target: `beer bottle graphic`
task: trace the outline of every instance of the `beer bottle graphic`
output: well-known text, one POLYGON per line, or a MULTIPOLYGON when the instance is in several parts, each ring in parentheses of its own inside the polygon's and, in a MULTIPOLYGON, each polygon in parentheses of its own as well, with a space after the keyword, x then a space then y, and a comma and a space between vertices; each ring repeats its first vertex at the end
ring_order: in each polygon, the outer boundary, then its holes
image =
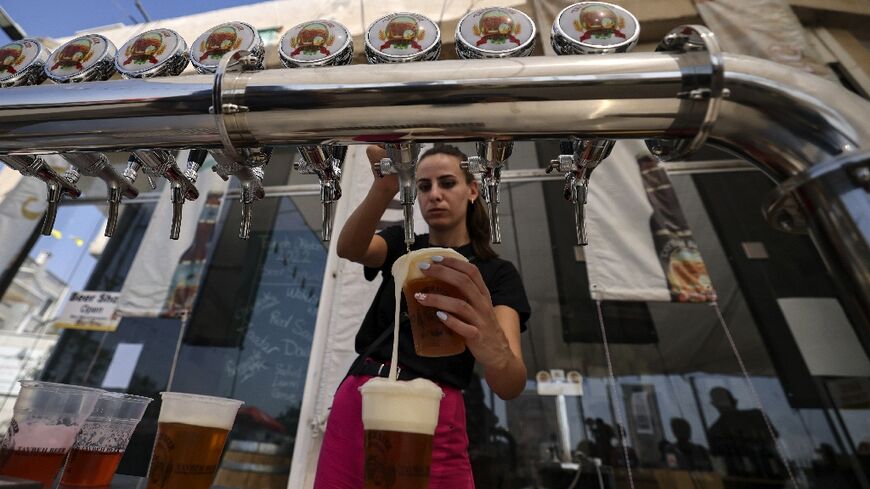
POLYGON ((672 302, 702 302, 715 300, 716 296, 707 270, 670 180, 664 169, 655 158, 647 154, 640 154, 636 157, 646 194, 653 210, 650 220, 650 226, 656 251, 666 277, 672 302))
POLYGON ((213 192, 208 194, 197 225, 194 238, 190 246, 181 256, 170 285, 170 291, 162 314, 166 317, 179 317, 185 312, 190 312, 200 284, 208 256, 208 245, 214 230, 222 196, 221 192, 213 192))

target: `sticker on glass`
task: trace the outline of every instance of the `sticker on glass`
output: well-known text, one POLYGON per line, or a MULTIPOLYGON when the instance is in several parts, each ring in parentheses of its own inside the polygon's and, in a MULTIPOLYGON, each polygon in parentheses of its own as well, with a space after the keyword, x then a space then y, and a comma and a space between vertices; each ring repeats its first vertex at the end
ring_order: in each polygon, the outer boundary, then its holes
POLYGON ((239 49, 249 49, 254 46, 257 35, 250 26, 240 22, 233 22, 218 26, 203 34, 195 41, 191 56, 194 61, 201 65, 216 66, 224 55, 231 51, 239 49))
POLYGON ((381 53, 392 56, 411 56, 425 51, 433 46, 438 36, 438 30, 434 23, 425 17, 413 14, 395 14, 380 19, 371 26, 368 33, 368 40, 371 46, 381 53))
POLYGON ((0 49, 0 81, 9 79, 19 74, 31 64, 37 57, 40 51, 40 47, 37 43, 27 40, 22 40, 3 45, 0 49))
POLYGON ((527 17, 509 9, 499 8, 493 8, 477 11, 464 20, 460 28, 460 34, 465 41, 476 48, 493 51, 508 51, 524 45, 529 41, 534 31, 527 17))
POLYGON ((319 61, 334 55, 346 46, 349 38, 347 30, 341 25, 326 20, 318 20, 298 25, 292 29, 283 37, 281 49, 286 57, 294 61, 306 62, 319 61))
POLYGON ((89 69, 102 59, 108 48, 107 42, 99 35, 88 35, 73 40, 62 46, 51 55, 47 64, 52 75, 61 77, 79 74, 89 69))
POLYGON ((174 32, 163 29, 148 31, 135 37, 122 46, 119 55, 119 66, 122 70, 130 72, 135 71, 142 71, 159 65, 175 54, 179 42, 178 37, 174 32))
POLYGON ((624 15, 622 11, 615 6, 601 3, 581 3, 565 10, 561 15, 559 21, 560 28, 571 38, 585 44, 597 46, 612 46, 624 43, 631 40, 637 30, 636 21, 629 15, 624 15))

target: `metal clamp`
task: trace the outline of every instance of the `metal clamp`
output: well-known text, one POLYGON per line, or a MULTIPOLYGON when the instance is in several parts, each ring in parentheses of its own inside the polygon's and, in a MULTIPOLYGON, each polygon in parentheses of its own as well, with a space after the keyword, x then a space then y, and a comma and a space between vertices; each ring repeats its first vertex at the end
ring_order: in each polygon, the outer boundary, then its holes
POLYGON ((683 25, 672 30, 660 43, 656 49, 657 52, 675 52, 685 54, 681 59, 689 60, 692 64, 683 70, 683 90, 677 94, 678 98, 686 101, 689 106, 687 112, 689 116, 688 120, 677 120, 672 129, 689 130, 698 130, 692 138, 659 138, 647 140, 646 144, 651 152, 663 161, 681 159, 695 152, 705 144, 719 115, 722 99, 728 96, 728 90, 724 88, 724 71, 723 54, 713 32, 706 27, 695 25, 683 25))
POLYGON ((815 165, 779 184, 768 196, 762 210, 765 217, 772 227, 781 231, 799 234, 806 233, 808 228, 808 220, 795 197, 795 192, 808 183, 834 172, 841 171, 851 180, 853 184, 866 192, 870 192, 870 151, 864 151, 848 153, 832 160, 815 165))
POLYGON ((258 68, 260 64, 256 56, 247 50, 233 50, 223 56, 216 69, 212 95, 212 106, 210 110, 214 117, 225 152, 229 157, 238 162, 248 161, 248 151, 237 149, 230 138, 226 119, 239 113, 249 111, 248 107, 230 102, 233 90, 224 90, 224 78, 228 73, 240 71, 251 71, 258 68))

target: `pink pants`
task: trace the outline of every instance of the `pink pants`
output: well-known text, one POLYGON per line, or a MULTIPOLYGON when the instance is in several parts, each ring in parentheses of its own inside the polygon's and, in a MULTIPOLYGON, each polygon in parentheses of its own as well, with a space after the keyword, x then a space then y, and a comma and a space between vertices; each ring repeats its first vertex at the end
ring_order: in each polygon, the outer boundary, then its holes
MULTIPOLYGON (((321 449, 314 486, 314 489, 364 489, 364 432, 361 415, 361 405, 362 397, 358 389, 372 377, 353 375, 344 380, 335 395, 321 449)), ((464 402, 461 391, 455 388, 441 385, 445 395, 441 402, 438 425, 433 440, 433 450, 429 485, 429 489, 475 489, 468 454, 468 442, 464 402)))

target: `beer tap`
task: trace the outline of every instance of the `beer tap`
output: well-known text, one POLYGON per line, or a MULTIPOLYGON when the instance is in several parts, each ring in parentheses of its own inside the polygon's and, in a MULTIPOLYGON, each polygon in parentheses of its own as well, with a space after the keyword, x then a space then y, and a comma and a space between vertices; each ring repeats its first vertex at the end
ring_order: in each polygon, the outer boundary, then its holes
MULTIPOLYGON (((632 13, 617 5, 601 2, 582 2, 568 6, 559 13, 552 27, 551 44, 557 55, 575 55, 621 53, 628 52, 636 45, 640 31, 639 23, 632 13)), ((564 197, 574 205, 576 240, 578 245, 588 245, 585 223, 585 210, 591 172, 611 153, 615 140, 582 138, 562 141, 560 145, 561 153, 547 168, 547 172, 559 171, 565 175, 564 197)))
MULTIPOLYGON (((352 37, 346 27, 336 22, 325 20, 315 20, 294 26, 283 35, 279 47, 279 55, 286 68, 298 68, 347 65, 351 63, 353 56, 352 37)), ((321 237, 324 242, 331 239, 333 210, 336 202, 341 196, 340 178, 342 165, 348 147, 339 145, 303 145, 298 148, 302 159, 294 167, 302 174, 316 174, 320 180, 321 188, 320 197, 322 205, 322 216, 321 237)))
MULTIPOLYGON (((439 27, 433 21, 422 15, 402 12, 388 15, 377 20, 368 27, 365 37, 365 51, 369 64, 392 63, 436 60, 440 54, 441 44, 439 27)), ((383 145, 388 156, 375 165, 376 171, 380 177, 390 174, 397 174, 400 188, 400 199, 403 209, 404 242, 409 250, 414 241, 413 207, 416 196, 416 167, 420 146, 417 142, 400 140, 399 142, 390 142, 383 145)), ((408 135, 398 135, 395 139, 404 139, 408 135)))
MULTIPOLYGON (((202 165, 206 157, 210 152, 216 163, 213 169, 224 181, 233 175, 239 180, 241 188, 242 214, 239 235, 239 239, 248 239, 250 235, 253 203, 265 197, 263 185, 264 171, 263 167, 269 162, 272 152, 271 147, 254 147, 231 152, 224 148, 204 150, 191 150, 185 174, 195 181, 197 172, 202 165)), ((264 43, 255 29, 247 23, 235 21, 218 25, 201 34, 194 42, 188 54, 197 72, 205 74, 215 74, 223 57, 233 51, 246 51, 246 56, 228 60, 228 68, 240 65, 246 69, 264 69, 264 43)))
MULTIPOLYGON (((41 156, 24 154, 0 155, 0 160, 23 175, 39 178, 47 185, 47 209, 41 228, 41 233, 46 236, 51 234, 56 216, 58 204, 65 194, 76 199, 82 194, 76 184, 81 174, 72 166, 64 174, 58 174, 41 156)), ((40 43, 33 39, 22 39, 0 47, 0 88, 41 84, 47 77, 44 67, 50 56, 49 51, 40 43)))
MULTIPOLYGON (((189 65, 187 45, 183 38, 171 29, 159 28, 142 33, 130 39, 123 45, 114 58, 114 67, 125 79, 140 79, 178 75, 189 65)), ((171 182, 171 195, 173 210, 170 233, 170 239, 179 239, 183 205, 186 200, 196 200, 199 194, 192 179, 179 167, 172 152, 162 149, 136 149, 131 153, 124 176, 129 183, 134 183, 140 170, 144 172, 152 189, 157 188, 152 178, 163 177, 171 182)))
MULTIPOLYGON (((73 83, 108 80, 114 73, 112 63, 117 48, 102 35, 91 34, 78 37, 59 47, 50 57, 45 66, 46 76, 57 83, 73 83)), ((104 181, 107 187, 107 220, 104 236, 112 237, 117 224, 121 197, 136 198, 138 191, 116 171, 104 154, 95 152, 83 152, 81 153, 66 153, 62 156, 80 173, 87 176, 98 177, 104 181)))
MULTIPOLYGON (((530 55, 534 47, 536 30, 534 22, 525 13, 512 8, 498 7, 475 10, 462 17, 457 26, 455 39, 456 53, 460 59, 485 59, 515 57, 524 57, 530 55)), ((462 163, 463 167, 473 174, 481 176, 482 196, 488 207, 492 243, 501 243, 499 212, 499 195, 501 172, 513 150, 513 141, 496 137, 477 143, 477 155, 462 163)))

